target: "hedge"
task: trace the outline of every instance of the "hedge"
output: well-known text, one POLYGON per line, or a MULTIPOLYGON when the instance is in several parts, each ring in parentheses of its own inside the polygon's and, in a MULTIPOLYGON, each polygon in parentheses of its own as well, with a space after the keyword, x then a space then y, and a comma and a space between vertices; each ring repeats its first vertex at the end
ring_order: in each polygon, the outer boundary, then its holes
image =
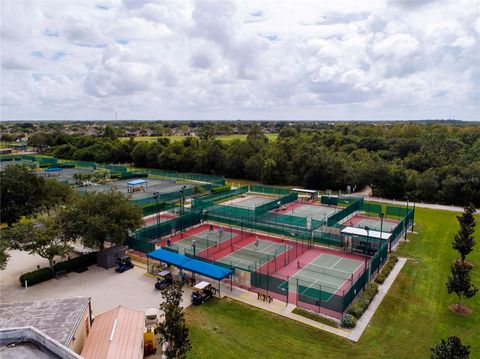
POLYGON ((49 280, 53 278, 54 277, 52 271, 48 268, 43 268, 30 272, 24 274, 19 277, 20 282, 22 286, 25 286, 25 281, 27 281, 27 285, 30 286, 49 280))
POLYGON ((374 281, 379 284, 383 284, 385 280, 388 276, 395 265, 398 261, 398 257, 394 255, 391 255, 379 274, 377 276, 374 281))
MULTIPOLYGON (((83 269, 84 268, 92 265, 97 264, 96 253, 90 253, 85 255, 77 257, 71 259, 66 261, 60 262, 54 265, 54 271, 57 272, 63 271, 70 272, 83 269)), ((54 274, 49 268, 45 267, 34 271, 23 274, 19 277, 19 281, 23 287, 25 284, 25 280, 27 281, 27 285, 31 286, 54 278, 54 274)))
POLYGON ((76 257, 66 261, 60 262, 54 265, 55 270, 56 272, 63 271, 70 272, 83 269, 84 268, 93 265, 97 263, 96 253, 89 253, 82 256, 76 257))
POLYGON ((224 186, 220 186, 214 187, 211 189, 211 193, 217 193, 229 191, 231 188, 231 186, 226 185, 224 186))
POLYGON ((359 296, 356 302, 351 305, 347 311, 347 313, 358 319, 362 316, 375 296, 378 292, 378 284, 371 282, 366 285, 365 289, 359 296))

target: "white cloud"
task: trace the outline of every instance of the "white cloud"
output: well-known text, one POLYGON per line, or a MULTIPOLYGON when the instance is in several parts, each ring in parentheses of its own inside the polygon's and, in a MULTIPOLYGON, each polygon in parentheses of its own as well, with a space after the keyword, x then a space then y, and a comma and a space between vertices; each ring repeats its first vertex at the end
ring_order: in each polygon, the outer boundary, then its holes
POLYGON ((428 117, 449 117, 453 114, 462 119, 479 119, 479 56, 480 22, 475 0, 451 0, 427 2, 415 7, 405 1, 323 2, 312 0, 279 3, 273 0, 222 1, 100 0, 94 2, 24 1, 6 0, 1 2, 2 69, 1 74, 1 119, 111 119, 111 111, 118 110, 122 118, 153 119, 162 118, 185 119, 413 119, 428 117))

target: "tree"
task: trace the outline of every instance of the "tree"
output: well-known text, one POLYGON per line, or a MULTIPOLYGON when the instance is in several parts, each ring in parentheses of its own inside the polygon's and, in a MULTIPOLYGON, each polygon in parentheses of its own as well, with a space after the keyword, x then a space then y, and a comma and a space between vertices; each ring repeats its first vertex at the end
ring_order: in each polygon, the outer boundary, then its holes
POLYGON ((27 216, 34 212, 41 204, 42 192, 45 180, 41 177, 37 176, 32 169, 25 165, 9 165, 0 174, 0 191, 1 223, 7 223, 9 227, 23 216, 27 216))
POLYGON ((141 208, 134 205, 129 202, 129 198, 125 196, 120 192, 115 190, 105 192, 93 192, 87 193, 78 199, 66 214, 68 218, 68 234, 71 239, 81 239, 84 245, 91 248, 96 248, 103 250, 105 246, 105 242, 109 242, 113 244, 123 244, 130 234, 143 225, 143 214, 141 208))
POLYGON ((464 263, 466 255, 467 255, 472 251, 475 244, 474 234, 476 222, 474 217, 475 209, 474 205, 471 203, 464 208, 464 212, 461 216, 457 216, 457 219, 460 225, 460 229, 454 236, 452 244, 453 249, 457 250, 461 256, 462 263, 464 263))
POLYGON ((2 240, 7 240, 10 244, 12 249, 16 249, 28 252, 31 254, 36 254, 48 260, 50 269, 54 272, 54 265, 53 261, 56 256, 65 257, 72 249, 65 234, 65 230, 62 213, 63 209, 59 208, 55 208, 40 214, 37 219, 31 220, 25 223, 19 223, 2 231, 2 240))
POLYGON ((46 180, 35 173, 34 170, 25 165, 9 165, 4 171, 0 172, 1 212, 1 219, 2 223, 6 223, 10 226, 17 221, 23 216, 28 216, 36 212, 54 207, 61 203, 71 202, 75 195, 74 191, 66 184, 53 180, 46 180))
POLYGON ((160 306, 160 308, 163 312, 164 319, 158 329, 167 343, 167 348, 165 352, 167 358, 176 358, 174 359, 186 358, 187 354, 191 349, 191 342, 188 337, 189 331, 187 326, 186 326, 184 314, 180 305, 183 291, 181 285, 177 283, 166 287, 161 291, 164 301, 160 306))
POLYGON ((4 270, 5 269, 7 264, 10 257, 10 255, 8 252, 9 246, 9 242, 5 239, 3 238, 2 233, 1 231, 0 233, 0 270, 4 270))
POLYGON ((461 303, 462 299, 466 298, 466 299, 470 298, 474 296, 478 290, 471 282, 470 275, 471 267, 465 266, 461 263, 455 262, 451 268, 451 275, 446 282, 447 290, 449 294, 453 292, 458 296, 459 303, 457 305, 457 309, 461 309, 463 307, 461 303))
POLYGON ((432 351, 431 358, 434 359, 465 359, 469 358, 470 352, 470 345, 463 345, 459 337, 455 336, 450 336, 446 342, 443 338, 440 344, 437 344, 430 348, 431 353, 432 351))

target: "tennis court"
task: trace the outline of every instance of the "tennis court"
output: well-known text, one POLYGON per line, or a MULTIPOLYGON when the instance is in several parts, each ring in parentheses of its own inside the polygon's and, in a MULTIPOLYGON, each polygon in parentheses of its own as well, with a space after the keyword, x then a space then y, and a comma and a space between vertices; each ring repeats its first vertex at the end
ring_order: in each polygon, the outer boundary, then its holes
POLYGON ((212 231, 206 230, 189 237, 178 240, 171 244, 169 248, 174 250, 180 254, 189 254, 196 255, 201 252, 211 247, 216 247, 220 243, 227 241, 236 237, 238 234, 229 232, 222 231, 212 231), (195 250, 194 252, 193 245, 195 240, 195 250))
POLYGON ((244 270, 253 270, 270 261, 275 259, 275 257, 289 250, 290 246, 286 244, 278 243, 266 240, 259 239, 256 247, 255 242, 243 247, 233 246, 234 252, 218 260, 218 262, 226 264, 244 270))
POLYGON ((316 219, 322 220, 330 216, 339 210, 336 207, 316 205, 304 204, 300 206, 293 209, 291 214, 296 216, 305 217, 310 217, 316 219))
POLYGON ((131 199, 139 199, 151 197, 155 191, 162 194, 164 193, 179 192, 184 186, 187 190, 193 188, 193 185, 178 184, 174 181, 167 180, 153 179, 148 178, 145 190, 140 190, 133 192, 128 192, 128 182, 132 181, 131 179, 108 182, 101 184, 94 184, 89 186, 77 187, 74 189, 79 192, 102 192, 111 190, 113 188, 127 195, 131 195, 131 199))
POLYGON ((244 208, 251 209, 255 209, 255 207, 265 204, 265 203, 273 201, 274 199, 279 197, 274 196, 268 197, 269 196, 247 195, 249 196, 232 199, 228 201, 222 203, 222 204, 231 206, 244 208))
POLYGON ((364 216, 357 214, 351 218, 343 223, 342 224, 352 227, 365 228, 367 225, 370 229, 380 231, 382 228, 382 232, 392 232, 398 224, 399 222, 394 220, 390 220, 384 219, 383 222, 383 226, 380 218, 364 216))
MULTIPOLYGON (((346 282, 352 282, 356 271, 363 264, 360 261, 324 253, 322 253, 312 261, 308 263, 297 262, 297 267, 298 271, 289 279, 288 286, 290 291, 296 291, 298 287, 303 287, 302 291, 299 295, 308 295, 308 291, 313 289, 321 293, 320 301, 328 301, 339 289, 343 287, 346 282)), ((281 285, 287 286, 285 283, 281 285)))

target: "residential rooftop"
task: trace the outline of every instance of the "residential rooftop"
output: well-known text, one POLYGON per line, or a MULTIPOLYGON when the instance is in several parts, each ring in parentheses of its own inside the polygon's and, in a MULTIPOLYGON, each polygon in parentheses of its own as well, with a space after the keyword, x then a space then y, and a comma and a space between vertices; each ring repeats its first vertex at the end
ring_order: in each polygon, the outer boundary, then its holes
POLYGON ((79 298, 59 299, 29 302, 9 303, 0 303, 0 328, 4 329, 22 327, 34 327, 54 340, 67 347, 69 346, 73 338, 75 332, 86 309, 90 303, 90 298, 78 297, 79 298))

